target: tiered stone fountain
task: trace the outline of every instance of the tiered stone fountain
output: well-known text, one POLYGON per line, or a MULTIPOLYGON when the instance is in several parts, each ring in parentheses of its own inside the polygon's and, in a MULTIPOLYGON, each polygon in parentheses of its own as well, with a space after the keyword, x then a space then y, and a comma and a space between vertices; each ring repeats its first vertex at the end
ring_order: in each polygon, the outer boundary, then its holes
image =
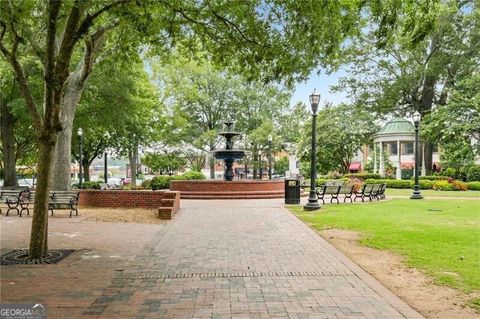
POLYGON ((284 198, 284 180, 258 180, 240 179, 234 180, 233 164, 235 160, 239 160, 245 157, 245 150, 233 149, 234 143, 233 139, 241 134, 238 132, 234 132, 233 129, 234 122, 229 120, 224 123, 226 128, 225 132, 220 132, 219 135, 225 137, 226 141, 225 149, 222 149, 212 152, 214 157, 218 160, 223 160, 225 164, 224 180, 189 180, 185 181, 179 180, 170 182, 170 191, 179 191, 182 199, 249 199, 272 198, 284 198))
POLYGON ((225 149, 213 151, 213 156, 218 160, 223 160, 225 164, 224 180, 228 181, 232 181, 234 177, 233 164, 235 160, 241 160, 245 155, 245 150, 237 150, 233 149, 234 141, 233 143, 233 138, 240 135, 242 133, 234 132, 233 129, 234 121, 227 121, 224 123, 227 130, 218 134, 226 138, 226 145, 225 149))

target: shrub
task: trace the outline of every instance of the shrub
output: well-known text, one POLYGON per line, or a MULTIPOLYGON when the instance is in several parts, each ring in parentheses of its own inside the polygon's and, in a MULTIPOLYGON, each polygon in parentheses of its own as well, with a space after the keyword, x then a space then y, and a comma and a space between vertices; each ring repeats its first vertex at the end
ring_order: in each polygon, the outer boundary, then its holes
POLYGON ((442 171, 442 175, 449 177, 455 177, 456 173, 456 170, 453 168, 449 167, 443 170, 442 171))
POLYGON ((37 175, 37 173, 35 169, 27 167, 23 167, 25 168, 21 168, 17 169, 17 170, 16 174, 22 178, 32 178, 32 177, 37 175))
POLYGON ((171 188, 170 187, 170 180, 173 178, 170 176, 165 176, 159 175, 161 176, 157 176, 153 177, 150 183, 150 186, 152 190, 167 189, 171 188))
POLYGON ((432 181, 443 180, 448 180, 449 177, 448 176, 434 175, 428 175, 426 176, 420 176, 419 179, 422 180, 428 180, 432 181))
POLYGON ((427 180, 419 180, 419 185, 420 189, 432 189, 434 182, 435 181, 427 180))
POLYGON ((468 189, 473 190, 480 191, 480 181, 472 181, 474 182, 469 182, 467 183, 468 187, 468 189))
POLYGON ((452 184, 455 191, 464 191, 468 190, 468 187, 467 183, 460 181, 453 181, 452 184))
POLYGON ((205 175, 203 173, 196 171, 191 171, 184 173, 182 176, 187 180, 202 180, 206 179, 205 175))
POLYGON ((368 179, 364 181, 367 184, 379 184, 383 183, 387 185, 387 188, 396 188, 405 189, 412 188, 413 186, 413 181, 407 180, 384 179, 368 179))
POLYGON ((473 165, 467 169, 466 175, 467 179, 468 182, 479 181, 480 181, 480 165, 473 165))
POLYGON ((354 191, 356 192, 360 191, 363 185, 363 183, 361 179, 356 178, 352 178, 346 183, 344 184, 354 186, 354 191))
POLYGON ((147 179, 143 181, 141 185, 143 188, 147 189, 151 188, 151 184, 152 180, 151 179, 147 179))
POLYGON ((344 177, 352 178, 356 178, 361 180, 372 179, 381 179, 381 178, 380 174, 372 173, 354 173, 352 174, 345 174, 344 177))
POLYGON ((448 181, 443 180, 441 181, 435 181, 433 184, 432 189, 442 191, 453 191, 454 189, 453 183, 449 183, 448 181))
POLYGON ((346 184, 349 180, 350 179, 328 179, 318 178, 320 179, 316 179, 316 186, 325 185, 325 184, 332 185, 342 185, 346 184))
POLYGON ((326 178, 333 179, 340 179, 342 176, 342 174, 338 172, 334 171, 336 172, 332 172, 326 176, 328 177, 326 178))
POLYGON ((103 182, 97 181, 87 181, 82 183, 82 187, 81 188, 79 184, 74 184, 73 187, 79 189, 101 189, 101 188, 100 184, 103 182))

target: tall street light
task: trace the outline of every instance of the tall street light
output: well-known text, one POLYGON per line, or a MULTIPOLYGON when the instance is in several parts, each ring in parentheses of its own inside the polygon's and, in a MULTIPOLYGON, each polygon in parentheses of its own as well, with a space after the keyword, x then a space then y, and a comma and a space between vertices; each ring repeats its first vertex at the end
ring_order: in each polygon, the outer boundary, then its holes
POLYGON ((414 158, 415 168, 415 183, 413 193, 410 199, 423 199, 423 196, 421 194, 419 184, 419 172, 418 174, 419 167, 418 163, 419 153, 419 126, 421 118, 421 114, 417 111, 413 114, 413 120, 415 128, 415 150, 414 154, 415 160, 414 158))
POLYGON ((273 138, 271 134, 269 134, 268 137, 269 155, 268 162, 269 160, 269 170, 268 172, 269 176, 269 180, 273 179, 272 178, 272 144, 273 138))
POLYGON ((316 124, 317 112, 319 104, 320 99, 320 95, 315 89, 313 93, 309 96, 312 112, 312 132, 311 155, 311 163, 310 186, 310 192, 308 200, 308 203, 304 206, 304 210, 312 211, 320 209, 320 207, 316 193, 316 124))
POLYGON ((83 131, 80 127, 77 132, 77 133, 79 140, 79 188, 82 188, 83 180, 82 181, 83 175, 82 159, 82 155, 83 149, 82 151, 83 145, 83 131))
MULTIPOLYGON (((108 183, 108 165, 107 160, 108 162, 108 156, 107 149, 105 149, 104 156, 104 181, 107 185, 108 183)), ((109 132, 105 132, 104 136, 106 140, 107 144, 110 137, 110 136, 109 132)))
POLYGON ((108 165, 107 160, 108 162, 108 155, 107 151, 105 151, 104 156, 104 181, 107 185, 108 183, 108 165))

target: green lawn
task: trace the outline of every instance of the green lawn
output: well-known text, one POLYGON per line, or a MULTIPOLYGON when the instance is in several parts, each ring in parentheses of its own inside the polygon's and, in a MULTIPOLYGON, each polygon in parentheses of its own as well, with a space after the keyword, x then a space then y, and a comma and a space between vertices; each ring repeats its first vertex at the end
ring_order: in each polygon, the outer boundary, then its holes
POLYGON ((361 204, 324 205, 321 210, 314 212, 304 212, 302 206, 288 206, 289 209, 302 219, 306 223, 319 230, 326 228, 338 228, 358 231, 363 234, 361 244, 380 249, 389 250, 406 257, 407 264, 425 271, 434 277, 438 283, 445 284, 468 292, 480 289, 480 201, 446 199, 424 200, 394 199, 389 201, 376 202, 361 204))
MULTIPOLYGON (((430 197, 478 197, 480 201, 480 191, 445 191, 425 190, 421 190, 422 195, 427 198, 430 197)), ((386 196, 390 195, 395 196, 410 196, 414 190, 410 189, 397 189, 387 188, 386 193, 385 191, 386 196)))

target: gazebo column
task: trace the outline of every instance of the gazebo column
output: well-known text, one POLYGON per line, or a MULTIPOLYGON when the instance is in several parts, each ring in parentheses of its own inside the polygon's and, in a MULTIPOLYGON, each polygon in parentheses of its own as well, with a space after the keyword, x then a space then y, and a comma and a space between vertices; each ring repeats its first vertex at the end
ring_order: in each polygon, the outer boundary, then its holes
POLYGON ((422 161, 421 172, 421 176, 426 176, 425 158, 425 145, 426 144, 422 143, 422 161))
POLYGON ((396 171, 396 178, 397 180, 401 180, 402 178, 401 159, 401 144, 400 140, 397 140, 397 157, 398 159, 396 171))
POLYGON ((374 156, 373 161, 374 159, 374 164, 373 173, 377 173, 378 169, 377 164, 377 155, 376 148, 377 150, 376 144, 378 144, 374 142, 374 147, 373 145, 374 149, 374 156))
POLYGON ((380 140, 379 145, 380 149, 379 150, 380 163, 379 168, 379 173, 381 177, 384 177, 385 175, 384 156, 383 153, 383 142, 381 141, 380 140))

